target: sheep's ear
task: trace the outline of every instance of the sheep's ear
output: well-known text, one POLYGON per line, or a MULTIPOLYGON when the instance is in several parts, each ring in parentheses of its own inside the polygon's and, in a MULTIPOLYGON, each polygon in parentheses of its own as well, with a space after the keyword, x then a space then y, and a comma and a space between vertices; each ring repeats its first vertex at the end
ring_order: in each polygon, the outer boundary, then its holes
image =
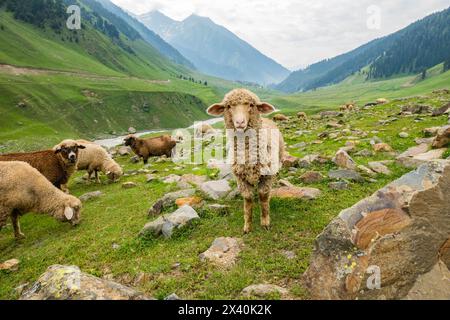
POLYGON ((258 109, 260 113, 265 114, 269 114, 275 111, 275 107, 268 103, 264 102, 263 102, 257 106, 258 109))
POLYGON ((67 220, 71 220, 73 218, 74 214, 74 210, 70 207, 66 207, 64 211, 64 214, 67 220))
POLYGON ((77 148, 80 149, 85 149, 87 148, 83 145, 77 145, 77 148))
POLYGON ((212 116, 218 116, 223 115, 224 111, 224 105, 220 103, 217 103, 212 105, 207 109, 207 113, 212 116))
POLYGON ((54 153, 57 154, 61 152, 61 147, 59 146, 54 149, 54 153))

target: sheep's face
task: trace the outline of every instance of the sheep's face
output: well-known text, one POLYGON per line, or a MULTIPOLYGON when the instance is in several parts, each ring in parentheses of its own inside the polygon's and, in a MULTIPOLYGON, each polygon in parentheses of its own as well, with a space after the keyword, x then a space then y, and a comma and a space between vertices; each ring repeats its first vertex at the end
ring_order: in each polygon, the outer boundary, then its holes
POLYGON ((209 107, 207 111, 208 114, 214 116, 224 116, 227 127, 231 126, 231 128, 240 131, 245 131, 249 126, 253 126, 252 120, 260 118, 260 114, 269 114, 276 110, 272 105, 260 101, 256 95, 247 90, 238 89, 232 91, 225 96, 224 100, 220 103, 214 104, 209 107))
POLYGON ((82 205, 80 200, 72 196, 68 196, 67 199, 61 207, 57 213, 56 218, 61 221, 65 222, 69 222, 74 226, 79 224, 81 217, 81 209, 82 205))
POLYGON ((59 154, 62 158, 66 164, 76 164, 78 160, 78 157, 79 149, 85 149, 85 146, 78 144, 74 142, 69 142, 67 143, 62 143, 55 147, 54 152, 55 150, 55 154, 59 154))
POLYGON ((126 146, 130 146, 134 145, 135 141, 136 141, 136 137, 132 135, 127 136, 124 140, 124 145, 126 146))
POLYGON ((120 166, 116 165, 114 165, 108 168, 107 169, 106 175, 110 181, 115 182, 123 175, 123 171, 120 166))

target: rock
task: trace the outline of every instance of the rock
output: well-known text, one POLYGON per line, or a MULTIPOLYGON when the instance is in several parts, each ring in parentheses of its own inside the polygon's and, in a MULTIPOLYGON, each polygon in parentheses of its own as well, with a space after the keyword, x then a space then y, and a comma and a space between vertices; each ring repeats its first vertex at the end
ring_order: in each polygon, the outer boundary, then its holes
POLYGON ((239 192, 238 188, 236 188, 232 190, 225 198, 227 200, 233 200, 237 198, 240 194, 240 190, 239 192))
POLYGON ((373 148, 375 152, 392 152, 394 151, 391 146, 385 143, 378 143, 373 145, 373 148))
POLYGON ((374 299, 407 299, 415 297, 422 299, 431 299, 435 297, 449 296, 449 281, 443 281, 449 268, 438 260, 443 258, 441 251, 450 234, 450 203, 445 195, 450 194, 450 162, 446 160, 437 160, 425 164, 388 185, 367 198, 362 200, 350 208, 343 210, 325 229, 317 238, 310 266, 304 275, 304 285, 308 289, 312 299, 357 299, 361 300, 374 299), (379 290, 369 286, 377 275, 377 270, 381 270, 379 290))
POLYGON ((229 215, 229 211, 230 207, 228 205, 216 204, 211 204, 207 206, 209 209, 217 214, 222 215, 229 215))
POLYGON ((296 258, 296 254, 292 251, 287 250, 283 250, 282 252, 283 256, 285 256, 287 260, 292 260, 296 258))
POLYGON ((203 202, 202 198, 194 196, 195 197, 180 198, 175 201, 176 205, 179 207, 181 207, 185 205, 190 205, 188 206, 194 207, 199 205, 203 202))
POLYGON ((304 112, 299 112, 298 111, 297 116, 299 119, 304 121, 308 119, 306 113, 304 112))
POLYGON ((352 170, 356 169, 356 164, 353 159, 349 156, 347 152, 341 149, 341 150, 338 151, 333 159, 333 162, 339 167, 344 169, 348 169, 352 170))
POLYGON ((231 191, 231 187, 229 185, 228 181, 225 179, 221 180, 213 181, 208 181, 203 183, 200 185, 200 189, 209 197, 215 200, 216 200, 220 199, 224 197, 231 191))
POLYGON ((0 264, 0 270, 9 271, 9 272, 13 271, 17 271, 19 268, 20 261, 17 259, 10 259, 0 264))
POLYGON ((432 147, 435 148, 441 148, 445 147, 449 144, 450 140, 450 125, 446 126, 445 126, 438 130, 437 134, 434 140, 433 139, 432 147))
POLYGON ((300 179, 303 183, 317 183, 322 181, 323 179, 323 177, 321 173, 320 172, 312 171, 308 171, 301 176, 300 179))
POLYGON ((354 154, 355 156, 362 157, 371 157, 373 156, 373 152, 369 150, 365 149, 363 150, 362 150, 354 154))
POLYGON ((334 111, 322 111, 324 112, 320 112, 319 115, 321 119, 332 117, 333 118, 340 117, 344 115, 342 112, 334 111))
POLYGON ((370 169, 377 173, 387 175, 391 175, 392 173, 385 165, 379 162, 369 162, 368 164, 370 169))
POLYGON ((157 177, 153 174, 147 174, 146 177, 146 182, 148 183, 153 181, 156 180, 157 177))
POLYGON ((219 179, 230 179, 232 176, 232 169, 230 164, 229 164, 225 161, 220 161, 213 159, 211 159, 208 163, 207 167, 210 169, 219 169, 219 179))
POLYGON ((349 185, 348 182, 344 181, 338 181, 336 182, 332 182, 328 185, 330 189, 340 191, 344 190, 348 190, 349 189, 349 185))
POLYGON ((408 138, 409 136, 410 135, 406 132, 400 132, 399 135, 400 138, 408 138))
POLYGON ((228 268, 232 267, 235 263, 238 256, 241 250, 243 243, 241 239, 226 237, 222 237, 215 239, 209 249, 199 255, 200 261, 207 261, 219 267, 224 268, 228 268))
POLYGON ((257 284, 255 285, 251 285, 247 287, 242 290, 241 295, 245 297, 250 297, 254 296, 260 298, 267 298, 268 296, 275 295, 279 294, 282 298, 286 298, 288 296, 289 292, 288 290, 282 287, 276 285, 268 284, 257 284))
POLYGON ((135 128, 133 127, 129 127, 128 129, 128 133, 131 134, 135 134, 137 132, 135 128))
POLYGON ((429 147, 427 144, 420 144, 420 145, 412 147, 407 150, 398 156, 397 159, 407 157, 411 157, 416 156, 420 154, 424 153, 428 151, 429 147))
POLYGON ((183 174, 185 175, 181 176, 181 181, 184 182, 194 185, 198 187, 203 183, 207 181, 208 180, 207 176, 201 176, 193 174, 183 174))
POLYGON ((160 214, 162 211, 164 209, 175 203, 176 200, 180 198, 184 198, 191 197, 196 193, 195 189, 184 189, 186 190, 182 190, 165 194, 162 198, 158 199, 149 211, 148 214, 151 216, 160 214))
POLYGON ((138 186, 137 185, 137 184, 133 182, 126 182, 122 184, 122 188, 127 189, 133 188, 138 186))
POLYGON ((428 105, 406 105, 408 106, 403 106, 401 111, 402 113, 417 114, 425 114, 432 113, 432 107, 428 105))
POLYGON ((79 197, 79 199, 83 202, 85 202, 89 200, 98 198, 102 196, 104 194, 100 191, 96 191, 92 192, 86 193, 79 197))
POLYGON ((376 100, 376 104, 378 105, 385 104, 389 102, 387 99, 383 98, 379 98, 376 100))
POLYGON ((363 182, 364 180, 361 176, 360 174, 353 170, 333 170, 328 173, 329 178, 334 179, 341 180, 341 179, 353 181, 358 182, 363 182))
POLYGON ((431 145, 433 143, 434 139, 434 137, 429 137, 431 138, 416 138, 415 140, 416 144, 420 145, 422 144, 431 145))
POLYGON ((317 161, 319 159, 320 155, 318 154, 312 154, 304 157, 298 161, 298 166, 302 168, 305 168, 311 166, 313 162, 317 161))
POLYGON ((441 128, 442 127, 433 127, 429 128, 425 128, 423 131, 424 135, 427 137, 432 137, 436 136, 438 132, 441 128))
POLYGON ((145 296, 141 293, 133 289, 112 281, 101 279, 85 273, 81 272, 77 266, 70 266, 54 265, 49 267, 45 273, 33 284, 31 288, 27 290, 21 295, 20 300, 149 300, 150 298, 145 296))
POLYGON ((433 111, 432 115, 433 117, 440 116, 445 115, 443 114, 448 114, 450 110, 450 103, 449 103, 433 111))
POLYGON ((169 295, 165 298, 164 299, 164 300, 169 301, 182 300, 174 293, 173 293, 169 295))
POLYGON ((130 147, 124 146, 120 146, 122 147, 119 147, 118 151, 117 151, 120 156, 130 155, 132 151, 130 147))
POLYGON ((307 143, 305 142, 302 142, 295 144, 289 147, 292 148, 298 149, 302 149, 306 147, 307 147, 307 143))
POLYGON ((162 182, 167 184, 176 183, 181 181, 181 176, 175 174, 171 174, 167 176, 162 178, 162 182))
POLYGON ((139 235, 153 234, 154 236, 158 236, 162 234, 165 238, 169 238, 173 235, 173 230, 181 228, 188 224, 193 220, 200 219, 197 213, 192 207, 185 205, 174 212, 170 214, 162 216, 151 222, 147 223, 141 231, 139 235))
POLYGON ((283 167, 286 168, 296 167, 299 160, 297 157, 289 155, 287 155, 282 158, 283 167))
POLYGON ((437 149, 429 151, 425 153, 419 154, 415 156, 411 157, 398 157, 397 159, 397 163, 407 168, 416 168, 421 165, 427 162, 438 159, 441 159, 443 155, 447 149, 443 148, 444 149, 437 149))
POLYGON ((287 199, 291 198, 295 199, 299 199, 312 200, 317 198, 321 195, 321 191, 318 189, 312 188, 290 187, 279 187, 281 188, 272 189, 271 193, 271 197, 276 198, 287 199))
POLYGON ((363 165, 358 165, 358 170, 364 174, 365 174, 369 176, 374 176, 377 174, 372 170, 363 165))
POLYGON ((18 295, 22 295, 22 294, 27 287, 28 287, 29 283, 27 282, 25 283, 24 283, 14 288, 15 293, 18 295))
POLYGON ((331 128, 338 129, 343 127, 343 125, 338 123, 337 121, 331 121, 326 124, 326 128, 331 128))
POLYGON ((130 160, 131 163, 136 164, 140 162, 140 160, 139 156, 136 155, 136 156, 131 157, 130 160))
POLYGON ((286 121, 290 119, 286 116, 282 114, 276 114, 273 118, 274 121, 286 121))

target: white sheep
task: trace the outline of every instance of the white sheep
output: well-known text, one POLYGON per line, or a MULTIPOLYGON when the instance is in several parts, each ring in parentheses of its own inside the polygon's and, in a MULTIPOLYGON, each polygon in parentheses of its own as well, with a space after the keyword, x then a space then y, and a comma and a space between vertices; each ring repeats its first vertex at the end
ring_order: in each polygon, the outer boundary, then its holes
POLYGON ((115 181, 123 175, 123 171, 119 164, 115 161, 112 158, 104 148, 92 142, 84 140, 77 140, 77 143, 84 145, 86 149, 80 150, 79 155, 78 165, 77 166, 78 170, 87 170, 88 174, 88 182, 94 172, 97 183, 101 183, 98 174, 99 171, 103 172, 111 181, 115 181))
POLYGON ((26 213, 31 212, 42 213, 46 213, 61 221, 68 221, 73 225, 78 224, 80 219, 81 201, 73 196, 66 194, 54 186, 38 171, 25 162, 17 161, 8 161, 4 162, 0 162, 0 229, 5 226, 8 217, 11 217, 15 236, 18 239, 25 237, 20 229, 19 218, 26 213))

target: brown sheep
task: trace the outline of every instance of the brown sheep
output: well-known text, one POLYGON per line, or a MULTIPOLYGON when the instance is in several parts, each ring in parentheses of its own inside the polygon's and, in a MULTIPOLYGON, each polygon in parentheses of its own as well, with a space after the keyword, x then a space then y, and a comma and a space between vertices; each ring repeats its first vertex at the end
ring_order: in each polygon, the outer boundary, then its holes
POLYGON ((20 229, 19 218, 24 214, 29 212, 46 213, 61 221, 66 221, 70 222, 74 225, 78 224, 80 219, 81 201, 73 196, 64 193, 55 187, 40 173, 34 168, 27 163, 18 161, 6 161, 0 163, 0 229, 5 226, 8 217, 11 217, 15 236, 18 239, 25 237, 20 229))
MULTIPOLYGON (((271 173, 265 173, 266 167, 259 156, 259 161, 255 162, 249 161, 249 157, 245 156, 244 163, 235 156, 233 160, 232 167, 233 172, 236 177, 239 189, 244 199, 244 233, 250 232, 252 228, 252 218, 253 196, 254 190, 257 189, 261 205, 261 223, 262 227, 268 229, 270 226, 270 194, 271 188, 281 164, 282 159, 284 155, 284 141, 275 123, 268 119, 260 117, 263 114, 269 114, 276 110, 272 105, 261 101, 255 94, 248 90, 244 89, 236 89, 226 94, 222 102, 214 104, 208 108, 207 113, 213 116, 224 116, 225 124, 227 132, 240 133, 244 133, 252 129, 260 136, 259 132, 264 132, 264 129, 268 129, 270 134, 267 140, 271 140, 278 136, 278 144, 276 152, 279 158, 278 163, 272 162, 269 164, 271 173)), ((250 154, 256 151, 260 154, 271 154, 271 141, 267 145, 267 150, 261 149, 260 139, 256 145, 251 145, 247 141, 245 145, 245 153, 250 154)), ((234 154, 236 154, 237 143, 234 146, 234 154)))
POLYGON ((169 135, 165 135, 153 138, 143 139, 138 138, 134 135, 129 135, 124 139, 125 146, 130 146, 136 155, 143 159, 144 164, 148 163, 148 158, 151 157, 166 155, 166 156, 171 158, 172 150, 176 145, 176 141, 169 135))
POLYGON ((72 140, 65 140, 54 148, 53 150, 47 150, 28 153, 16 153, 0 155, 0 161, 23 161, 28 163, 42 174, 55 186, 63 191, 68 192, 66 185, 68 182, 71 176, 77 169, 78 155, 79 149, 84 149, 85 147, 72 140))

